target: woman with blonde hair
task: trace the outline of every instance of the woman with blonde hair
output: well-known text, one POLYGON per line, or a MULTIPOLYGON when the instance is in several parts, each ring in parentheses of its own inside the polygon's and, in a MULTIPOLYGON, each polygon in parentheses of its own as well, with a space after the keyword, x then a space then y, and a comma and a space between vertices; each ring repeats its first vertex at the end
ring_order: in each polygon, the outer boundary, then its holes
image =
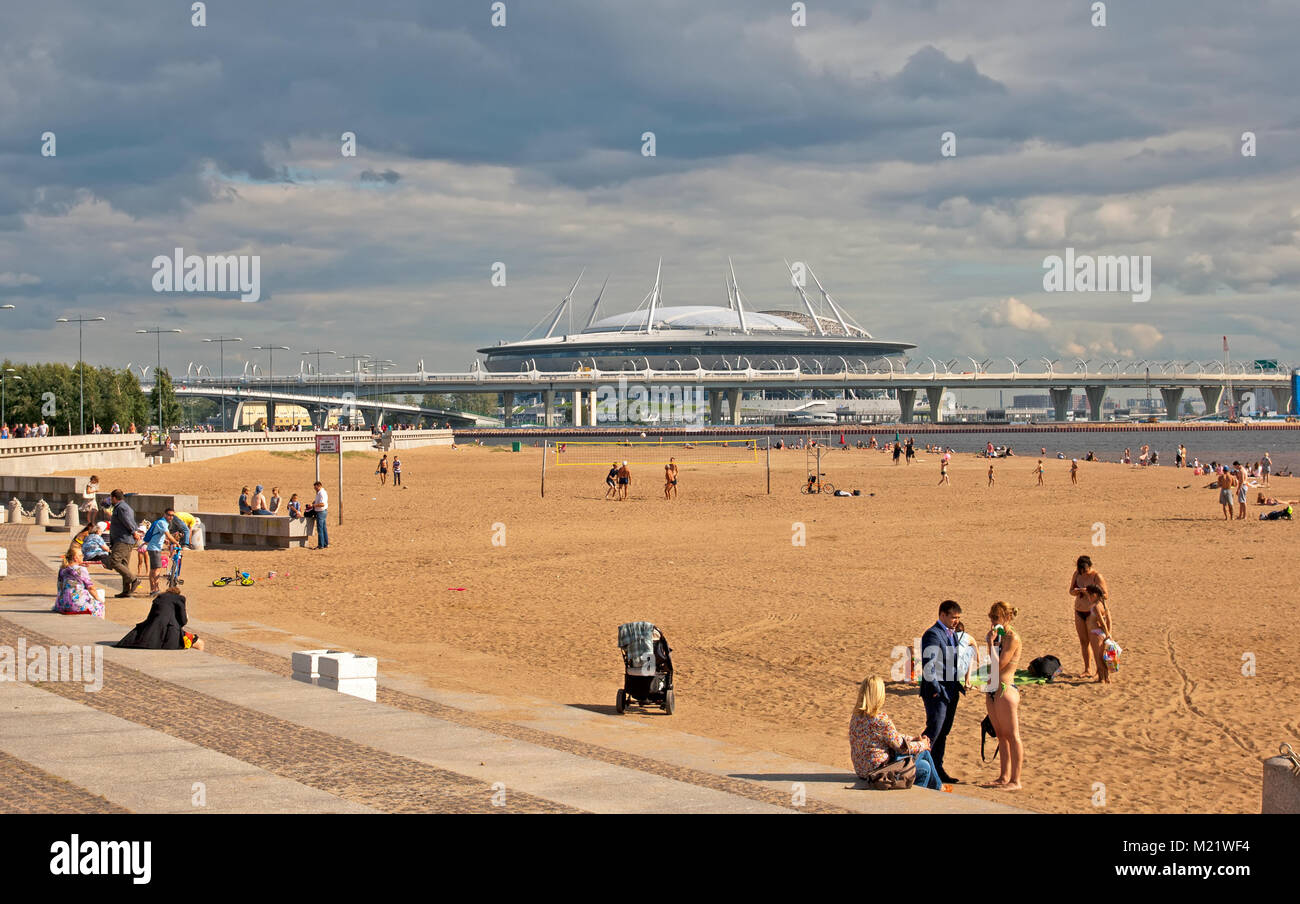
POLYGON ((54 609, 55 613, 72 615, 85 614, 101 618, 105 618, 105 608, 101 597, 102 589, 96 587, 83 563, 81 547, 72 546, 62 559, 62 565, 58 574, 58 587, 54 609))
POLYGON ((1021 650, 1021 640, 1011 623, 1019 611, 998 600, 993 604, 989 612, 991 626, 986 636, 992 662, 986 700, 987 710, 997 737, 1000 768, 999 779, 982 786, 1006 791, 1021 790, 1020 779, 1023 758, 1023 748, 1020 736, 1018 715, 1019 693, 1014 684, 1016 666, 1021 650), (993 669, 998 673, 994 679, 993 669))
POLYGON ((908 738, 898 732, 889 716, 883 712, 885 696, 884 681, 878 676, 870 676, 861 683, 849 730, 851 753, 855 772, 859 778, 866 779, 873 770, 900 756, 914 756, 916 769, 915 786, 941 791, 943 787, 929 752, 930 742, 928 738, 908 738))

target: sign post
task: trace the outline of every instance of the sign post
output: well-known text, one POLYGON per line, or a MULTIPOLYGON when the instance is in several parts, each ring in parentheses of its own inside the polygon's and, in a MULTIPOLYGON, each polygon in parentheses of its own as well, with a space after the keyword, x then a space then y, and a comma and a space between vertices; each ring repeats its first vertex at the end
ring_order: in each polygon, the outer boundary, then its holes
POLYGON ((338 488, 335 502, 335 506, 338 513, 338 524, 342 526, 343 520, 342 487, 342 478, 343 474, 342 461, 341 436, 337 434, 319 434, 315 435, 316 453, 316 480, 320 481, 320 454, 336 454, 338 459, 338 488))

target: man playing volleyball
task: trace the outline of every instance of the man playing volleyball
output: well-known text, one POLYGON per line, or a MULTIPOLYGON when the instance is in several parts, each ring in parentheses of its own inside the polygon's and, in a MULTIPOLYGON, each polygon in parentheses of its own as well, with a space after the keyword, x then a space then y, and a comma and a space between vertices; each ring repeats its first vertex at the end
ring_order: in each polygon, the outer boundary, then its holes
POLYGON ((606 481, 607 489, 605 499, 618 496, 617 480, 619 469, 618 462, 614 462, 607 474, 606 481))
POLYGON ((676 495, 677 491, 678 475, 678 467, 675 463, 675 458, 670 457, 670 461, 665 466, 665 488, 664 486, 665 499, 669 499, 676 495))
POLYGON ((626 499, 629 489, 631 476, 626 459, 619 468, 617 472, 618 488, 618 499, 621 501, 626 499))

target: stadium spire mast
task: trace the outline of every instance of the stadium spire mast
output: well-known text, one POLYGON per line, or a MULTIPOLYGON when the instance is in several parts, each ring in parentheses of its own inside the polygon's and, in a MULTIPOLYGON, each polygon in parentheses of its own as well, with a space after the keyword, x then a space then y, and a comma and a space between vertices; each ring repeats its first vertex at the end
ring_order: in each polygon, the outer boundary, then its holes
POLYGON ((728 258, 731 285, 734 289, 735 300, 735 304, 741 331, 747 335, 748 331, 741 295, 734 271, 734 265, 730 257, 728 258))
POLYGON ((820 321, 803 288, 798 282, 795 276, 793 269, 787 260, 785 263, 791 275, 791 283, 802 300, 809 316, 812 320, 817 335, 822 336, 826 335, 820 323, 820 321))
POLYGON ((568 293, 557 307, 553 318, 544 337, 545 338, 551 337, 554 330, 568 306, 569 307, 572 296, 581 280, 582 276, 586 272, 584 268, 568 293))
POLYGON ((662 258, 660 258, 657 269, 655 283, 651 295, 650 303, 646 325, 646 330, 647 334, 653 334, 654 330, 654 317, 656 312, 656 308, 660 297, 660 279, 662 264, 662 258))
MULTIPOLYGON (((822 285, 810 267, 809 266, 808 271, 813 278, 822 296, 831 308, 844 331, 846 336, 852 336, 845 315, 822 285)), ((867 332, 862 329, 860 325, 854 323, 854 325, 865 334, 867 332)), ((872 338, 870 334, 866 334, 866 338, 872 338)))
POLYGON ((597 316, 600 302, 609 278, 609 276, 607 276, 593 305, 586 324, 584 330, 590 328, 594 322, 597 316))

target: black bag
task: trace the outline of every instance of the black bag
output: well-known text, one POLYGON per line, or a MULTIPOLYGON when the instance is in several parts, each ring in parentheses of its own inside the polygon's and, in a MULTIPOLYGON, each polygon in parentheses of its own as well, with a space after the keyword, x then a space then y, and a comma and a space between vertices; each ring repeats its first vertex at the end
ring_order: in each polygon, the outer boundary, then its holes
POLYGON ((865 779, 871 790, 899 790, 911 788, 916 780, 916 772, 915 757, 911 755, 902 755, 870 771, 865 779))
POLYGON ((1028 670, 1033 677, 1047 679, 1050 683, 1061 669, 1060 659, 1050 654, 1035 659, 1030 662, 1028 670))
MULTIPOLYGON (((985 751, 985 742, 988 737, 993 737, 996 741, 997 735, 990 717, 986 715, 981 724, 981 760, 986 762, 985 751)), ((998 753, 996 745, 994 756, 997 757, 998 753)))

